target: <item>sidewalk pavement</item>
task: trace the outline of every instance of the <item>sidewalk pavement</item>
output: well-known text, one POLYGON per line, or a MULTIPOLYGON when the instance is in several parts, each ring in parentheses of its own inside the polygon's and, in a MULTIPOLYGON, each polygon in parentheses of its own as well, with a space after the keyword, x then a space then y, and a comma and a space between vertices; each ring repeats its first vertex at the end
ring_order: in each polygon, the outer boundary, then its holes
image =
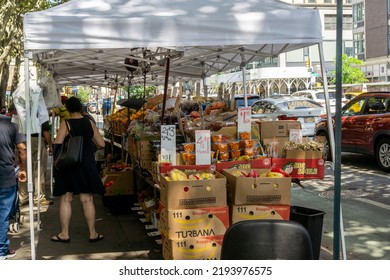
MULTIPOLYGON (((18 233, 9 233, 9 237, 11 241, 10 249, 16 250, 17 254, 12 260, 111 260, 162 260, 161 242, 161 235, 153 236, 148 235, 149 232, 156 232, 158 229, 150 228, 150 224, 141 221, 144 216, 140 215, 137 210, 128 211, 128 214, 118 215, 113 215, 108 208, 104 206, 102 196, 96 194, 94 197, 96 212, 96 229, 98 233, 104 235, 103 240, 93 243, 89 242, 89 234, 79 196, 75 196, 72 205, 72 215, 70 223, 70 243, 61 243, 53 242, 49 239, 60 232, 59 209, 59 198, 51 197, 50 177, 51 173, 49 167, 46 171, 46 198, 53 201, 53 205, 41 205, 40 210, 40 218, 41 222, 38 230, 37 216, 38 210, 34 204, 35 259, 32 255, 30 232, 30 218, 29 205, 23 205, 20 209, 20 213, 24 218, 23 224, 21 224, 18 233)), ((137 207, 135 196, 129 208, 137 207)), ((48 159, 48 167, 51 163, 51 156, 48 159)))
MULTIPOLYGON (((59 199, 53 199, 54 204, 41 207, 41 227, 37 231, 37 207, 34 207, 35 248, 35 260, 129 260, 133 259, 138 260, 157 260, 162 259, 161 245, 156 242, 162 236, 148 236, 147 232, 156 231, 156 229, 146 229, 146 224, 140 221, 141 216, 135 211, 129 214, 121 215, 112 215, 108 209, 103 205, 101 196, 95 196, 94 198, 96 209, 96 226, 98 233, 104 235, 104 239, 94 243, 90 243, 88 229, 85 221, 81 204, 76 195, 72 204, 73 212, 70 224, 70 243, 58 243, 50 241, 50 238, 58 234, 60 229, 59 216, 59 199)), ((12 260, 32 260, 30 236, 29 206, 21 206, 21 215, 24 215, 25 222, 21 225, 18 233, 10 233, 11 248, 17 251, 17 255, 12 260)))

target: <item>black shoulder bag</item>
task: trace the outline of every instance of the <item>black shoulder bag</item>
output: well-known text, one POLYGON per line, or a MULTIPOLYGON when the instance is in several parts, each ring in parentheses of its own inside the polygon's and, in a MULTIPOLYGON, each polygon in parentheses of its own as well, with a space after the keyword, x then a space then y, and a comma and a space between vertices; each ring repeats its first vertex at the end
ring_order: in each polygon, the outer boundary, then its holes
POLYGON ((54 160, 54 167, 58 169, 64 169, 72 167, 78 165, 82 162, 83 140, 83 136, 74 136, 71 129, 70 124, 67 120, 65 120, 69 134, 66 141, 63 142, 58 153, 58 154, 54 160))

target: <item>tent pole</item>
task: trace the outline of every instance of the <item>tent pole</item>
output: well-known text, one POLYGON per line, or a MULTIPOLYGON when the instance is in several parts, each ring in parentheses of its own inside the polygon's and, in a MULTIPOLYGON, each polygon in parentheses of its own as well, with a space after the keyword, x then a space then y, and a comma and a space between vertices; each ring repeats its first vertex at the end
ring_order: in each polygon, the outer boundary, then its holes
MULTIPOLYGON (((323 53, 323 47, 322 43, 318 43, 321 65, 321 70, 323 79, 323 83, 326 103, 327 113, 328 135, 329 147, 331 151, 332 157, 333 162, 330 169, 334 172, 335 183, 334 181, 334 216, 333 225, 334 229, 333 250, 333 259, 339 260, 339 254, 340 234, 342 237, 342 242, 344 245, 344 233, 340 231, 340 228, 343 229, 343 222, 341 218, 341 203, 340 199, 341 195, 340 188, 341 172, 340 174, 341 162, 341 158, 338 162, 336 156, 335 138, 332 117, 330 111, 329 100, 329 96, 326 73, 325 65, 325 61, 323 53)), ((336 103, 336 114, 340 110, 336 103)), ((338 154, 340 159, 341 152, 339 150, 338 154)), ((344 260, 346 257, 344 255, 344 260)), ((338 143, 340 143, 340 139, 338 143)))
POLYGON ((31 147, 31 126, 30 103, 30 86, 29 82, 30 78, 29 67, 29 59, 32 59, 32 52, 28 52, 26 51, 24 55, 25 82, 25 91, 26 113, 26 126, 25 124, 26 129, 27 147, 27 188, 29 196, 29 210, 30 222, 31 256, 32 260, 36 260, 35 251, 35 242, 34 221, 33 198, 32 168, 31 147))
POLYGON ((40 132, 39 131, 38 135, 37 162, 37 175, 36 173, 37 179, 37 184, 35 187, 35 188, 37 191, 37 230, 41 230, 40 207, 40 201, 41 191, 40 186, 41 182, 40 178, 41 166, 41 152, 42 144, 41 146, 42 137, 40 132))
MULTIPOLYGON (((54 158, 53 160, 53 155, 51 155, 50 168, 50 198, 54 198, 53 193, 53 164, 54 158)), ((55 113, 53 109, 51 113, 52 114, 51 118, 51 142, 52 144, 54 140, 55 122, 55 113)))
POLYGON ((242 52, 241 55, 241 67, 243 79, 243 88, 244 102, 244 106, 247 107, 248 107, 247 93, 246 90, 246 71, 245 64, 246 66, 245 56, 242 52))
POLYGON ((164 89, 163 102, 162 107, 161 120, 160 122, 162 126, 164 124, 165 106, 165 105, 167 97, 168 85, 169 79, 170 57, 167 57, 166 60, 166 69, 165 76, 164 89))
MULTIPOLYGON (((334 195, 335 199, 334 212, 335 214, 334 225, 341 225, 342 222, 341 205, 341 138, 342 140, 341 131, 341 109, 342 105, 341 101, 342 99, 342 64, 343 42, 342 36, 343 30, 342 24, 343 18, 343 0, 337 0, 337 11, 336 34, 336 101, 335 124, 335 152, 333 160, 335 164, 335 186, 334 195)), ((334 236, 341 237, 341 243, 344 248, 344 237, 343 233, 340 229, 343 226, 339 226, 338 231, 334 230, 334 236)), ((337 254, 333 259, 339 259, 339 249, 340 243, 335 237, 334 242, 334 248, 337 249, 337 254)), ((344 261, 346 258, 345 254, 343 257, 344 261)))

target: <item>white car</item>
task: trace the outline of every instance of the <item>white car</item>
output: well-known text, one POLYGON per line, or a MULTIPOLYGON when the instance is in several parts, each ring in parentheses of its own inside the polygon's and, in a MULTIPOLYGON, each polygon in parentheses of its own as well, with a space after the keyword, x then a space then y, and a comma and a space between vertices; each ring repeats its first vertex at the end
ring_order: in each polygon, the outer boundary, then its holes
POLYGON ((326 113, 326 109, 318 103, 308 98, 303 97, 281 96, 275 96, 277 95, 267 98, 261 99, 253 104, 252 103, 251 110, 252 119, 267 120, 296 120, 300 121, 302 130, 302 136, 313 137, 316 122, 320 119, 320 116, 326 113))
MULTIPOLYGON (((297 91, 290 95, 292 96, 296 96, 309 98, 317 102, 323 106, 324 108, 325 106, 325 94, 324 90, 304 90, 300 91, 297 91)), ((329 94, 329 103, 331 111, 331 113, 335 113, 336 109, 336 91, 334 90, 328 90, 329 94)), ((347 103, 348 100, 343 96, 342 99, 342 106, 347 103)))

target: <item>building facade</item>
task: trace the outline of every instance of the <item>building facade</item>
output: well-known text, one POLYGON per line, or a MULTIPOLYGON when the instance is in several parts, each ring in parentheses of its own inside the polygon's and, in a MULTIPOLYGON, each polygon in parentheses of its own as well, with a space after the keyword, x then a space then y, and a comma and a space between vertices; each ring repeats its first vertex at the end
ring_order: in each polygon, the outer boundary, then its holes
POLYGON ((354 55, 358 58, 365 61, 365 65, 361 67, 370 83, 377 83, 390 82, 390 22, 390 0, 352 0, 353 18, 353 33, 354 55))
MULTIPOLYGON (((323 82, 321 72, 319 51, 317 45, 282 54, 277 57, 271 58, 265 58, 251 63, 246 66, 246 92, 251 93, 258 93, 266 96, 273 93, 279 93, 288 94, 300 90, 322 85, 323 82)), ((325 66, 327 72, 328 80, 332 78, 331 72, 335 69, 336 45, 336 40, 337 0, 280 0, 286 3, 308 8, 315 8, 319 9, 323 28, 323 43, 325 66)), ((243 92, 243 75, 241 69, 234 69, 231 74, 221 75, 208 79, 209 92, 214 95, 220 88, 219 84, 223 83, 224 87, 229 91, 233 91, 239 94, 243 92)), ((350 56, 354 55, 354 42, 352 34, 352 0, 343 0, 343 52, 350 56)))

